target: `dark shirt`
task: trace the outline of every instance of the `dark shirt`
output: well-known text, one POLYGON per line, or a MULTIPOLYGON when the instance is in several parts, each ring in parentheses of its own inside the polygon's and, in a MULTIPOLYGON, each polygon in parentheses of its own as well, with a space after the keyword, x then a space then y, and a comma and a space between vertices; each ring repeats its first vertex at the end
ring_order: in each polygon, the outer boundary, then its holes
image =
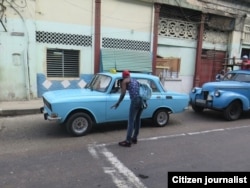
POLYGON ((130 78, 130 82, 129 82, 127 90, 129 91, 130 99, 133 99, 139 96, 139 82, 135 79, 130 78))

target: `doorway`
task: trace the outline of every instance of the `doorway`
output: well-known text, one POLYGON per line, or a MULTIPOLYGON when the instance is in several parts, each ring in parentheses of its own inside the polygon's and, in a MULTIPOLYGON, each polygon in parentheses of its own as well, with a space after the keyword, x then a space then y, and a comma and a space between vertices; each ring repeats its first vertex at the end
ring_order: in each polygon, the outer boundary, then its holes
POLYGON ((207 50, 203 49, 202 51, 201 64, 201 72, 199 73, 200 77, 200 82, 199 86, 201 86, 205 83, 208 82, 215 81, 215 77, 217 73, 221 71, 223 69, 223 65, 225 61, 226 56, 226 52, 224 51, 211 50, 207 50))

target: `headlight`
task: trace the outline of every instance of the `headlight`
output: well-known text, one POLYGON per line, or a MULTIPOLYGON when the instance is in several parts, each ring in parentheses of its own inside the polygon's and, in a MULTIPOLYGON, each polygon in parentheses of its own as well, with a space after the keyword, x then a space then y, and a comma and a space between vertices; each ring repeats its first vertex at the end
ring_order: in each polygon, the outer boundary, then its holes
POLYGON ((214 92, 214 96, 217 97, 221 96, 220 95, 220 92, 218 90, 214 92))
POLYGON ((190 91, 193 93, 196 93, 196 88, 194 88, 190 91))

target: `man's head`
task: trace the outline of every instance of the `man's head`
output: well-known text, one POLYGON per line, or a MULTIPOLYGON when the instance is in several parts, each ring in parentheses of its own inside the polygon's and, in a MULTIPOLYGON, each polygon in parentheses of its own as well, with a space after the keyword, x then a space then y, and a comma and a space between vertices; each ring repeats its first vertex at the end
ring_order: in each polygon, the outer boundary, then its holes
POLYGON ((130 72, 128 70, 124 70, 122 73, 122 77, 125 78, 130 77, 130 72))
POLYGON ((245 55, 241 58, 244 59, 248 59, 248 57, 249 56, 245 55))

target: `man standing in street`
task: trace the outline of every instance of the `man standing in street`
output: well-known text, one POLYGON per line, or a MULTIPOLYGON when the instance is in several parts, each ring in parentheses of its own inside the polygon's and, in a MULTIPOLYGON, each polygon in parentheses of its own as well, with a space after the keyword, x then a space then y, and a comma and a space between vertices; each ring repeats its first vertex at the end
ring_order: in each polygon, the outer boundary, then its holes
POLYGON ((130 147, 131 143, 136 144, 139 131, 141 124, 141 119, 140 119, 142 111, 143 111, 142 106, 142 98, 141 98, 139 93, 140 89, 140 85, 138 81, 137 80, 130 77, 130 72, 127 70, 123 70, 122 75, 123 79, 121 83, 121 93, 118 102, 111 107, 116 109, 122 101, 123 100, 126 93, 126 90, 128 90, 130 96, 131 104, 130 102, 129 114, 127 130, 127 135, 125 140, 121 142, 119 142, 119 145, 125 147, 130 147))

